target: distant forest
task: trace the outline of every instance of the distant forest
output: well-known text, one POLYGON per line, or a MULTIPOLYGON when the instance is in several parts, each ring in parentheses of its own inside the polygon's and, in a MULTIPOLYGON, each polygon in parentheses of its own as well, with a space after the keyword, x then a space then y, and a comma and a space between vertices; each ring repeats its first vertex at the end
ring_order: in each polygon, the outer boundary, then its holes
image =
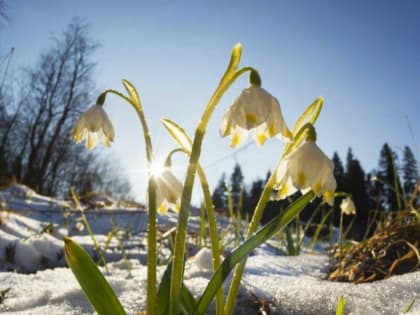
MULTIPOLYGON (((366 173, 350 148, 349 149, 344 163, 336 152, 332 157, 335 177, 337 181, 337 192, 345 192, 351 194, 357 210, 356 217, 344 216, 344 226, 348 226, 354 219, 349 236, 359 240, 372 232, 375 227, 375 223, 384 215, 390 214, 400 210, 419 206, 419 171, 417 161, 410 147, 406 145, 402 151, 402 159, 386 142, 379 152, 378 168, 366 173)), ((229 178, 224 172, 212 194, 213 202, 218 211, 227 214, 229 195, 235 211, 239 207, 243 218, 251 217, 270 173, 268 173, 265 179, 257 179, 250 183, 244 183, 244 177, 240 165, 236 164, 229 178)), ((269 202, 265 209, 262 221, 266 222, 288 206, 290 202, 298 197, 299 193, 288 199, 269 202)), ((321 204, 319 197, 309 205, 301 214, 300 218, 304 221, 308 220, 317 207, 322 207, 313 221, 319 223, 321 219, 331 208, 327 205, 321 204)), ((327 222, 338 226, 340 217, 340 204, 343 197, 337 197, 333 210, 327 222)))

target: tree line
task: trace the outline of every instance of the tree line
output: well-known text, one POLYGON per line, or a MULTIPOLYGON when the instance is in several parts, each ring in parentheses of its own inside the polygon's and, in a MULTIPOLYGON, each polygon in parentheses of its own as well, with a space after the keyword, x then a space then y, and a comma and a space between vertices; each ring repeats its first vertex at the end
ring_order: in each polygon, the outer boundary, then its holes
MULTIPOLYGON (((103 157, 95 151, 88 151, 81 145, 75 145, 70 136, 73 125, 83 111, 94 102, 94 86, 93 77, 95 65, 91 57, 98 46, 90 37, 88 27, 82 20, 74 19, 60 37, 53 38, 51 47, 40 56, 36 64, 21 70, 17 81, 11 78, 0 86, 0 186, 13 182, 24 184, 43 194, 55 196, 68 194, 71 186, 79 195, 97 189, 119 198, 130 197, 130 186, 128 180, 120 174, 120 167, 117 162, 103 157)), ((0 68, 0 73, 6 69, 0 68)))
MULTIPOLYGON (((369 172, 365 172, 359 160, 355 157, 351 148, 349 148, 344 163, 336 151, 331 158, 334 164, 334 174, 337 181, 337 192, 345 192, 351 195, 357 209, 357 213, 352 226, 350 236, 360 238, 374 230, 375 226, 375 219, 385 214, 400 210, 419 206, 419 193, 420 187, 418 163, 410 147, 406 145, 402 151, 402 159, 386 142, 382 147, 379 154, 378 167, 369 172)), ((259 178, 248 184, 244 183, 244 176, 240 165, 236 164, 229 178, 223 173, 212 194, 214 206, 219 211, 227 214, 228 200, 228 194, 230 194, 234 210, 238 206, 238 202, 241 202, 242 217, 251 217, 261 194, 270 174, 269 172, 264 179, 259 178)), ((288 199, 268 202, 261 221, 266 222, 289 205, 291 201, 297 198, 300 192, 288 199)), ((321 210, 313 221, 318 223, 329 210, 329 206, 321 204, 321 199, 316 199, 301 214, 301 219, 305 221, 309 219, 316 208, 321 206, 321 210)), ((328 222, 338 227, 340 215, 340 204, 343 197, 337 197, 332 213, 328 222)), ((349 225, 353 218, 345 216, 344 221, 345 226, 349 225)))

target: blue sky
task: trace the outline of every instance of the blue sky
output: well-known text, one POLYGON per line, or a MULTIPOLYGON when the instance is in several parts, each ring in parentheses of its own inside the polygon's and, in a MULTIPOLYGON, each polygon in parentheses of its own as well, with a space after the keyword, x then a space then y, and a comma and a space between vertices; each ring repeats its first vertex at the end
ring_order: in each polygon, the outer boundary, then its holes
MULTIPOLYGON (((6 2, 9 22, 0 28, 0 57, 15 46, 13 65, 16 73, 19 67, 33 64, 42 52, 50 47, 52 35, 59 36, 73 17, 80 16, 91 25, 90 36, 102 46, 94 54, 97 66, 94 78, 98 92, 108 88, 122 89, 120 78, 126 78, 138 87, 152 133, 156 157, 164 155, 175 146, 160 124, 160 118, 167 117, 179 123, 192 135, 206 103, 216 86, 228 62, 231 48, 239 41, 243 44, 242 65, 252 65, 260 71, 264 87, 279 99, 286 120, 291 127, 299 115, 316 97, 321 95, 325 98, 324 108, 316 125, 319 145, 330 156, 336 150, 344 160, 348 147, 352 147, 354 154, 367 172, 377 166, 380 147, 387 141, 398 154, 404 145, 410 145, 418 158, 420 149, 420 1, 217 1, 69 1, 15 0, 6 2)), ((236 161, 240 163, 248 183, 258 177, 265 177, 266 172, 274 167, 282 150, 282 142, 273 139, 260 149, 253 144, 235 151, 229 149, 229 139, 220 139, 218 131, 222 116, 233 100, 247 84, 246 78, 237 81, 231 90, 224 96, 215 112, 206 135, 201 160, 213 188, 223 172, 230 173, 236 161)), ((143 200, 146 180, 144 147, 141 132, 132 109, 114 97, 108 97, 106 107, 116 128, 116 139, 112 149, 104 152, 119 157, 133 183, 138 200, 143 200)), ((178 177, 183 177, 185 157, 176 157, 178 177)))

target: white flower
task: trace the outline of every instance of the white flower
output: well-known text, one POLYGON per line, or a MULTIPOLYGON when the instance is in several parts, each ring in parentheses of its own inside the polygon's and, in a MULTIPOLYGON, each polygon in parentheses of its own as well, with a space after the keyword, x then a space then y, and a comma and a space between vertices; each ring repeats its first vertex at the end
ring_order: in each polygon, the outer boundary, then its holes
POLYGON ((84 227, 84 223, 83 223, 79 221, 79 222, 76 223, 75 228, 79 231, 83 231, 85 226, 84 227))
POLYGON ((347 198, 343 199, 340 205, 341 212, 344 214, 349 215, 355 215, 356 213, 356 208, 352 199, 352 198, 348 196, 347 198))
POLYGON ((292 136, 285 122, 281 112, 280 105, 276 98, 262 88, 255 86, 251 86, 243 91, 235 100, 233 104, 224 115, 221 128, 221 134, 223 137, 231 135, 231 147, 236 147, 245 141, 250 131, 258 145, 263 145, 266 140, 276 135, 282 136, 291 140, 292 136))
POLYGON ((105 146, 109 147, 111 142, 114 140, 114 130, 113 126, 106 113, 102 106, 97 104, 91 107, 85 112, 81 116, 75 125, 73 130, 72 135, 77 144, 83 140, 86 140, 86 145, 88 149, 92 149, 98 142, 102 142, 105 146))
POLYGON ((166 167, 157 174, 153 174, 156 182, 156 201, 159 213, 164 214, 170 208, 179 211, 179 205, 183 187, 181 183, 175 176, 169 167, 166 167))
POLYGON ((276 183, 274 188, 278 190, 278 197, 281 199, 291 195, 298 190, 305 192, 311 189, 318 197, 322 196, 327 203, 333 206, 334 200, 334 194, 336 187, 336 181, 333 174, 334 164, 319 148, 314 141, 308 141, 295 150, 282 160, 276 172, 276 183))

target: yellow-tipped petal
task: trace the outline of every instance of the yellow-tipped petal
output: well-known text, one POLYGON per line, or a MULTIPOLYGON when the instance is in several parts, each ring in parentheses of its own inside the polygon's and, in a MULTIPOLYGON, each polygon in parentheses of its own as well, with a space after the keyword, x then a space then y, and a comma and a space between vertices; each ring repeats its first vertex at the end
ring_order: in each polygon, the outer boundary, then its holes
POLYGON ((160 214, 165 214, 167 212, 168 206, 166 202, 167 201, 165 201, 160 204, 162 205, 160 205, 158 210, 160 214))
POLYGON ((261 133, 262 134, 258 134, 256 138, 256 141, 259 146, 261 146, 265 143, 266 139, 267 139, 265 135, 261 133))
POLYGON ((87 141, 87 147, 89 150, 93 148, 95 146, 96 142, 93 134, 90 132, 89 134, 88 132, 87 141))
POLYGON ((322 183, 318 181, 314 186, 313 189, 314 192, 317 196, 321 196, 320 195, 322 191, 322 183))
POLYGON ((285 138, 289 139, 293 139, 293 135, 289 129, 285 126, 285 128, 284 128, 282 133, 285 138))
POLYGON ((288 196, 289 186, 285 183, 279 191, 278 190, 278 195, 279 199, 283 199, 287 197, 288 196))
POLYGON ((237 132, 233 134, 232 137, 230 146, 233 148, 237 147, 241 141, 241 135, 237 132))
POLYGON ((304 187, 306 182, 306 177, 304 173, 303 172, 299 172, 297 175, 296 182, 297 185, 301 187, 304 187))
POLYGON ((334 195, 332 191, 328 190, 326 190, 323 195, 324 196, 324 200, 331 206, 335 205, 334 204, 334 195))

